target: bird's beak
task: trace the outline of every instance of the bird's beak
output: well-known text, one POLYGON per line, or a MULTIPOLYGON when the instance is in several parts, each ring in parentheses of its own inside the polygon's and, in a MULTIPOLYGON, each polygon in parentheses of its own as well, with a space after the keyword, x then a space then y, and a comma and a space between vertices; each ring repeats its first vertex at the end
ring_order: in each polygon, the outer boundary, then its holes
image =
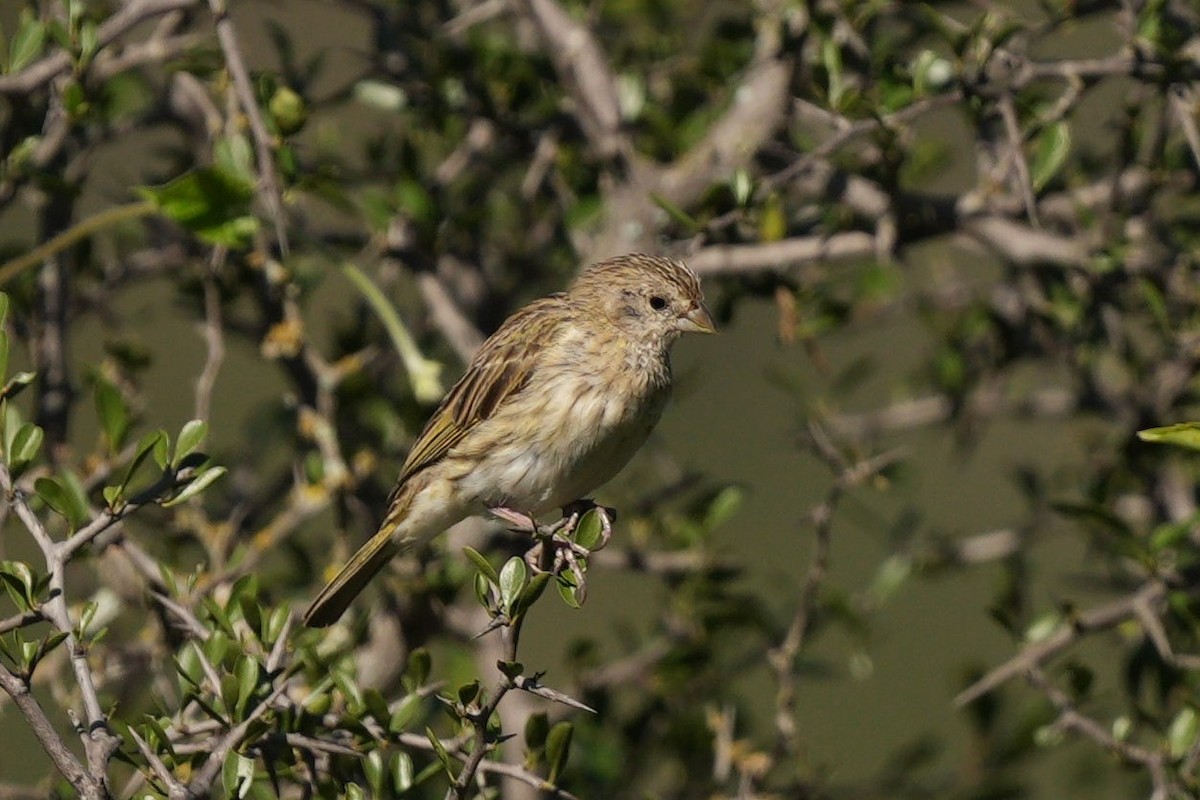
POLYGON ((685 332, 716 333, 716 328, 709 311, 702 302, 697 302, 688 313, 678 318, 676 326, 678 330, 685 332))

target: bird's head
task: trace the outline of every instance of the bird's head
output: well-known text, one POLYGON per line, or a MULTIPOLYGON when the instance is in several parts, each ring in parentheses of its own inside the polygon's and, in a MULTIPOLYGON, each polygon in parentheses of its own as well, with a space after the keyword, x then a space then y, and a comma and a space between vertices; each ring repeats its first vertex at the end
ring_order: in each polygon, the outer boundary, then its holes
POLYGON ((666 347, 682 332, 714 333, 716 328, 704 303, 699 279, 684 263, 673 259, 642 254, 631 254, 608 259, 586 267, 567 290, 568 297, 587 314, 592 314, 612 324, 632 337, 666 347))

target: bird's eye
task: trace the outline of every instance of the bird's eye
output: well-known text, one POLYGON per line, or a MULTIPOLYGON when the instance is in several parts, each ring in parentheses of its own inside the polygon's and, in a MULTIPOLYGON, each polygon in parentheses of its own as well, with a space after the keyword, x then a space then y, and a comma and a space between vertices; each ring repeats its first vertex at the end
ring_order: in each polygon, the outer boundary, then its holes
POLYGON ((667 300, 660 296, 650 296, 649 301, 650 307, 655 310, 663 310, 667 305, 667 300))

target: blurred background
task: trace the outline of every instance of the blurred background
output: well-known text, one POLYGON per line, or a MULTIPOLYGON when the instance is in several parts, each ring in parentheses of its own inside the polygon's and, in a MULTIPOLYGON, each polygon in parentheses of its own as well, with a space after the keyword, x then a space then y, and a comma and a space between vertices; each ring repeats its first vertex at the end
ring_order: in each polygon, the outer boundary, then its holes
MULTIPOLYGON (((1198 795, 1195 457, 1135 434, 1195 416, 1197 171, 1200 166, 1200 15, 1189 2, 910 3, 563 0, 236 2, 42 0, 0 9, 0 286, 8 295, 8 375, 37 372, 4 388, 4 467, 57 540, 115 518, 69 557, 64 597, 96 686, 80 684, 42 582, 23 600, 20 564, 43 576, 52 566, 25 521, 8 512, 0 545, 0 664, 31 687, 70 750, 86 752, 72 721, 91 690, 121 744, 98 766, 113 796, 171 796, 172 780, 195 781, 221 743, 212 791, 225 796, 423 796, 732 797, 1185 797, 1198 795), (649 446, 596 499, 620 510, 615 541, 589 560, 583 606, 548 588, 522 619, 521 663, 597 713, 514 692, 499 705, 495 724, 514 737, 487 755, 475 781, 455 787, 471 748, 462 686, 497 686, 498 634, 472 639, 490 619, 466 545, 497 566, 529 545, 489 520, 471 521, 395 566, 330 633, 278 627, 313 596, 325 570, 373 532, 410 442, 480 340, 523 303, 564 286, 581 264, 631 250, 677 255, 701 274, 721 335, 683 340, 675 349, 676 395, 649 446), (203 421, 203 452, 227 471, 193 497, 153 455, 159 428, 178 461, 191 419, 203 421), (238 681, 185 678, 205 657, 238 681), (23 454, 22 425, 38 426, 40 445, 23 454)), ((0 797, 48 797, 81 790, 31 733, 29 712, 0 694, 0 797)))

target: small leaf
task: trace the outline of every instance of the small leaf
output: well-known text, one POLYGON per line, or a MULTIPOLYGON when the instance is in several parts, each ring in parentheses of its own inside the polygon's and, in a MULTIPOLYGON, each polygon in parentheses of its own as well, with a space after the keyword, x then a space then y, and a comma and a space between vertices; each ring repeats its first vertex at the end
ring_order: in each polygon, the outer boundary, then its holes
POLYGON ((599 510, 593 508, 588 510, 579 520, 574 531, 574 538, 577 544, 589 550, 601 541, 602 529, 599 510))
POLYGON ((712 498, 706 511, 704 519, 704 528, 711 530, 717 528, 734 516, 741 505, 744 498, 745 492, 740 486, 732 485, 723 488, 712 498))
POLYGON ((203 441, 207 433, 207 425, 203 420, 193 419, 184 424, 177 437, 173 462, 176 466, 184 458, 195 451, 203 441))
POLYGON ((540 749, 544 747, 549 730, 548 715, 544 712, 537 712, 528 717, 524 730, 524 737, 527 748, 533 750, 540 749))
POLYGON ((1186 422, 1168 426, 1146 429, 1138 432, 1138 437, 1147 442, 1168 444, 1200 450, 1200 422, 1186 422))
POLYGON ((564 602, 569 606, 576 609, 581 608, 582 603, 578 595, 578 587, 572 574, 568 572, 566 572, 557 576, 556 585, 560 595, 564 602))
POLYGON ((228 471, 225 466, 216 466, 205 471, 195 478, 177 495, 169 500, 162 503, 162 507, 172 507, 188 500, 202 492, 228 471))
POLYGON ((158 430, 149 433, 142 437, 135 450, 135 454, 128 467, 122 481, 118 486, 120 494, 124 492, 143 463, 154 451, 159 445, 161 438, 165 435, 163 431, 158 430))
POLYGON ((413 689, 423 686, 428 679, 431 669, 431 657, 429 651, 423 647, 418 647, 410 652, 404 677, 413 689))
POLYGON ((478 679, 469 683, 459 687, 457 694, 460 703, 465 706, 470 705, 479 696, 480 686, 478 679))
POLYGON ((427 727, 425 732, 433 748, 438 759, 442 764, 447 773, 454 779, 453 760, 438 736, 434 732, 431 728, 427 727))
POLYGON ((123 445, 130 425, 130 417, 129 410, 121 393, 117 387, 105 380, 101 379, 96 381, 94 397, 99 420, 111 453, 119 451, 123 445))
POLYGON ((665 197, 652 192, 651 200, 660 208, 667 213, 671 219, 691 232, 697 232, 704 227, 696 218, 689 214, 680 207, 665 197))
POLYGON ((211 244, 239 247, 245 245, 258 226, 257 220, 249 214, 254 194, 254 184, 235 174, 216 165, 190 171, 159 187, 139 187, 139 193, 154 204, 159 212, 211 244))
POLYGON ((9 308, 9 298, 7 294, 8 293, 0 292, 0 326, 3 326, 7 320, 9 308))
POLYGON ((502 608, 507 611, 511 611, 524 588, 527 581, 527 570, 524 560, 517 556, 513 556, 505 564, 499 573, 499 585, 502 608))
POLYGON ((23 561, 0 561, 0 579, 5 585, 13 599, 21 611, 31 610, 36 604, 35 592, 36 580, 34 574, 28 564, 23 561))
POLYGON ((9 465, 14 477, 19 474, 36 458, 41 446, 44 434, 41 428, 31 423, 26 422, 21 425, 14 436, 9 454, 9 465))
MULTIPOLYGON (((10 350, 10 343, 8 335, 6 331, 0 329, 0 380, 2 380, 7 373, 10 350)), ((0 295, 1 298, 5 295, 0 295)))
POLYGON ((423 698, 418 694, 414 692, 406 695, 396 706, 388 722, 388 728, 393 733, 399 733, 405 730, 416 717, 423 705, 423 698))
POLYGON ((569 757, 571 742, 573 735, 573 723, 563 721, 557 723, 552 727, 547 735, 545 749, 547 762, 549 766, 548 781, 552 784, 556 782, 569 757))
POLYGON ((499 580, 497 573, 486 557, 470 546, 465 546, 463 549, 464 554, 491 583, 498 584, 499 580))
POLYGON ((511 679, 519 677, 524 671, 524 666, 521 662, 498 660, 497 667, 502 674, 511 679))
POLYGON ((73 492, 69 489, 56 477, 40 477, 35 481, 34 488, 35 492, 53 511, 67 519, 69 525, 72 531, 78 528, 87 515, 86 507, 82 507, 77 504, 77 499, 73 492))
POLYGON ((1189 706, 1184 706, 1170 723, 1167 733, 1168 750, 1172 758, 1177 759, 1191 751, 1197 740, 1197 735, 1200 731, 1200 717, 1195 709, 1189 706))
POLYGON ((386 766, 384 762, 383 754, 378 748, 369 752, 363 763, 364 773, 371 788, 373 797, 380 798, 384 796, 384 783, 386 776, 386 766))
POLYGON ((1041 191, 1055 176, 1065 163, 1071 148, 1071 137, 1069 125, 1064 120, 1048 125, 1038 138, 1038 145, 1030 166, 1031 180, 1035 191, 1041 191))
POLYGON ((522 593, 515 609, 513 609, 514 614, 522 614, 527 610, 539 599, 552 576, 546 572, 542 572, 535 575, 530 579, 526 588, 522 593))
POLYGON ((260 673, 259 663, 249 655, 242 655, 239 659, 235 673, 238 683, 238 690, 236 702, 234 706, 235 713, 240 716, 245 713, 248 701, 257 687, 260 673))
POLYGON ((36 372, 21 371, 12 376, 4 385, 0 390, 0 398, 5 400, 10 399, 18 395, 24 388, 32 383, 36 377, 36 372))
POLYGON ((9 48, 10 56, 8 67, 10 73, 18 72, 31 63, 41 54, 46 38, 46 29, 43 23, 31 14, 22 12, 22 20, 12 40, 9 48))
POLYGON ((411 756, 403 751, 398 751, 393 755, 392 764, 392 777, 395 791, 402 793, 414 785, 414 766, 411 756))

